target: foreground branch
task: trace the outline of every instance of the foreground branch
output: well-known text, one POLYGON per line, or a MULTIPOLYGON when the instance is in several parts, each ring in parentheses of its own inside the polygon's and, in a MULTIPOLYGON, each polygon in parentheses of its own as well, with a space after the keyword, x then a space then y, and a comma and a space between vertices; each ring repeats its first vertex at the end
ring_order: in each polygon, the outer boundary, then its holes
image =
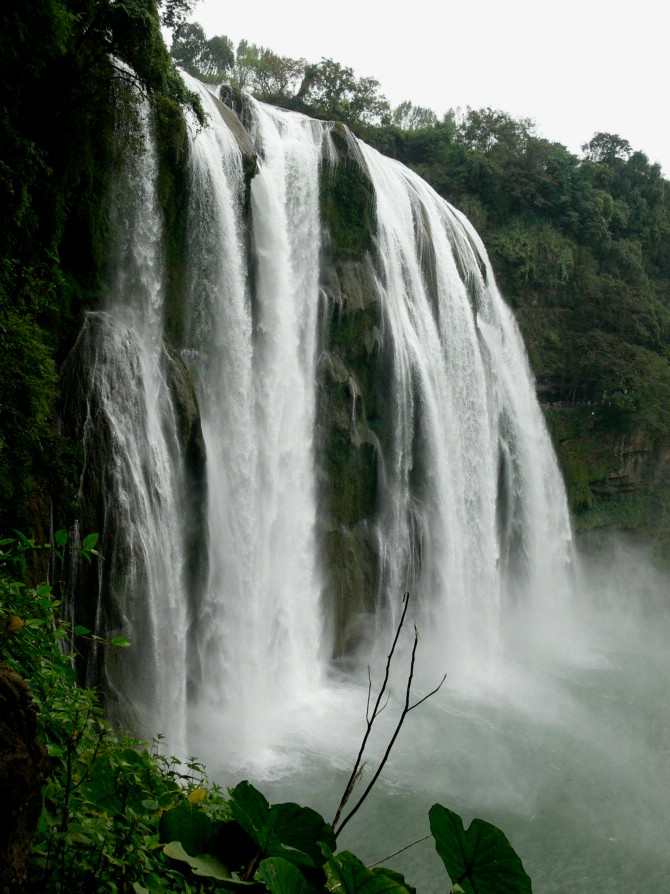
POLYGON ((388 702, 388 694, 386 702, 382 706, 382 700, 388 684, 391 664, 398 640, 405 621, 409 603, 409 593, 405 593, 403 599, 404 605, 393 642, 387 659, 384 678, 371 715, 369 711, 370 693, 371 683, 368 692, 368 705, 366 711, 366 719, 367 727, 354 766, 332 824, 336 838, 344 827, 360 808, 378 779, 386 763, 408 713, 413 710, 439 691, 446 678, 446 673, 437 687, 413 704, 410 704, 411 687, 413 678, 416 653, 419 637, 416 625, 414 629, 414 640, 411 654, 410 667, 406 686, 405 703, 400 717, 379 765, 367 787, 355 805, 338 826, 340 817, 363 770, 363 756, 374 722, 388 702))

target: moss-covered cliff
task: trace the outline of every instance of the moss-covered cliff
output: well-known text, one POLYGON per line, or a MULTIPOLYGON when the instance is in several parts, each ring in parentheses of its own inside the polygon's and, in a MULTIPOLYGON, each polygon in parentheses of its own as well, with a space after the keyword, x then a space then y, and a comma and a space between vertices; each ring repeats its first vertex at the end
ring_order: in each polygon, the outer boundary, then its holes
MULTIPOLYGON (((183 167, 185 132, 181 108, 189 104, 199 111, 177 74, 163 41, 158 4, 153 0, 125 3, 102 0, 58 0, 48 2, 4 3, 0 12, 0 397, 0 525, 5 530, 16 525, 40 534, 40 519, 49 519, 52 496, 65 508, 77 477, 78 449, 66 433, 56 427, 59 392, 58 369, 75 340, 84 310, 100 304, 109 242, 107 190, 123 157, 134 150, 132 119, 139 93, 147 97, 153 108, 162 146, 161 200, 167 218, 174 217, 174 188, 183 167), (121 118, 129 124, 123 144, 114 137, 121 118)), ((168 3, 173 17, 185 13, 183 2, 168 3)))
POLYGON ((345 128, 337 124, 330 133, 337 160, 324 162, 321 175, 321 210, 323 226, 321 276, 323 319, 321 338, 323 347, 318 364, 316 445, 323 510, 321 537, 326 569, 325 598, 334 622, 336 653, 345 650, 354 617, 373 608, 377 587, 378 559, 373 527, 378 481, 378 447, 383 416, 383 401, 379 295, 371 259, 375 222, 374 195, 370 178, 356 142, 345 128))

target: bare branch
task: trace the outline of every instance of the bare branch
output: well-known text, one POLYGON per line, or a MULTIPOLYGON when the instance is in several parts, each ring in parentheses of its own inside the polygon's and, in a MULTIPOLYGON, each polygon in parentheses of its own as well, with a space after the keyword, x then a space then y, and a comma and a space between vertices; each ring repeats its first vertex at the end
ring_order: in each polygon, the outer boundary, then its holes
POLYGON ((429 698, 438 692, 447 678, 446 672, 438 685, 431 691, 414 704, 408 708, 408 713, 425 702, 429 698))
MULTIPOLYGON (((356 762, 354 769, 337 812, 333 825, 335 837, 337 837, 344 827, 360 808, 377 781, 388 759, 408 713, 424 702, 441 688, 446 678, 445 674, 438 686, 414 704, 410 704, 410 699, 419 634, 415 624, 414 629, 414 640, 411 653, 410 665, 407 680, 404 706, 399 719, 379 765, 371 780, 355 805, 337 827, 337 822, 362 771, 359 767, 371 728, 374 721, 381 711, 380 702, 388 681, 391 661, 406 614, 410 593, 406 593, 404 599, 405 605, 391 650, 388 656, 384 681, 376 702, 372 716, 368 721, 368 725, 356 762)), ((388 704, 388 695, 383 708, 388 704)))
POLYGON ((404 846, 391 854, 366 866, 370 869, 387 862, 387 861, 403 852, 420 843, 433 837, 429 834, 418 839, 404 846))
POLYGON ((366 709, 366 721, 367 727, 353 768, 334 818, 332 825, 334 829, 350 796, 356 782, 360 775, 359 770, 362 761, 362 757, 375 719, 388 703, 388 696, 386 703, 380 707, 388 683, 392 658, 405 620, 409 604, 409 592, 406 592, 403 597, 404 606, 390 651, 387 658, 384 678, 371 715, 369 715, 369 701, 371 690, 371 680, 369 668, 368 673, 369 678, 368 705, 366 709))

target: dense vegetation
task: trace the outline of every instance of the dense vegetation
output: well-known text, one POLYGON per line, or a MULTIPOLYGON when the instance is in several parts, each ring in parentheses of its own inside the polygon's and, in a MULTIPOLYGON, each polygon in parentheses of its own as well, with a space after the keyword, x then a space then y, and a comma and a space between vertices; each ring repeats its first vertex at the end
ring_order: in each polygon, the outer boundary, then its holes
POLYGON ((65 470, 74 463, 73 447, 53 429, 58 385, 57 370, 76 330, 78 314, 97 297, 105 261, 106 219, 105 205, 106 185, 122 148, 113 136, 120 109, 132 111, 132 86, 139 86, 163 118, 175 119, 181 106, 191 101, 162 40, 161 23, 177 26, 190 9, 189 0, 164 0, 160 15, 155 0, 7 0, 0 9, 0 522, 16 524, 41 515, 35 504, 58 488, 65 470))

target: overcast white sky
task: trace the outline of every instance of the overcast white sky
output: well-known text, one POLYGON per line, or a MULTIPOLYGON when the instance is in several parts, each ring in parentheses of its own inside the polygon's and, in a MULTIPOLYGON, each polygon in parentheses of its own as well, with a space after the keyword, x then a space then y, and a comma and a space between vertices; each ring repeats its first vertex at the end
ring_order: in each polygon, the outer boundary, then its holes
POLYGON ((662 166, 666 177, 670 178, 670 125, 668 121, 668 44, 670 16, 663 0, 642 0, 624 4, 618 0, 562 0, 550 4, 542 0, 441 0, 405 0, 394 5, 390 0, 338 0, 334 3, 312 3, 302 0, 198 0, 192 18, 203 26, 208 37, 225 33, 236 46, 241 38, 269 47, 277 53, 316 62, 326 56, 353 68, 358 76, 374 76, 393 106, 405 99, 430 107, 440 116, 450 107, 490 107, 535 120, 538 135, 563 143, 574 153, 599 130, 618 134, 662 166))

